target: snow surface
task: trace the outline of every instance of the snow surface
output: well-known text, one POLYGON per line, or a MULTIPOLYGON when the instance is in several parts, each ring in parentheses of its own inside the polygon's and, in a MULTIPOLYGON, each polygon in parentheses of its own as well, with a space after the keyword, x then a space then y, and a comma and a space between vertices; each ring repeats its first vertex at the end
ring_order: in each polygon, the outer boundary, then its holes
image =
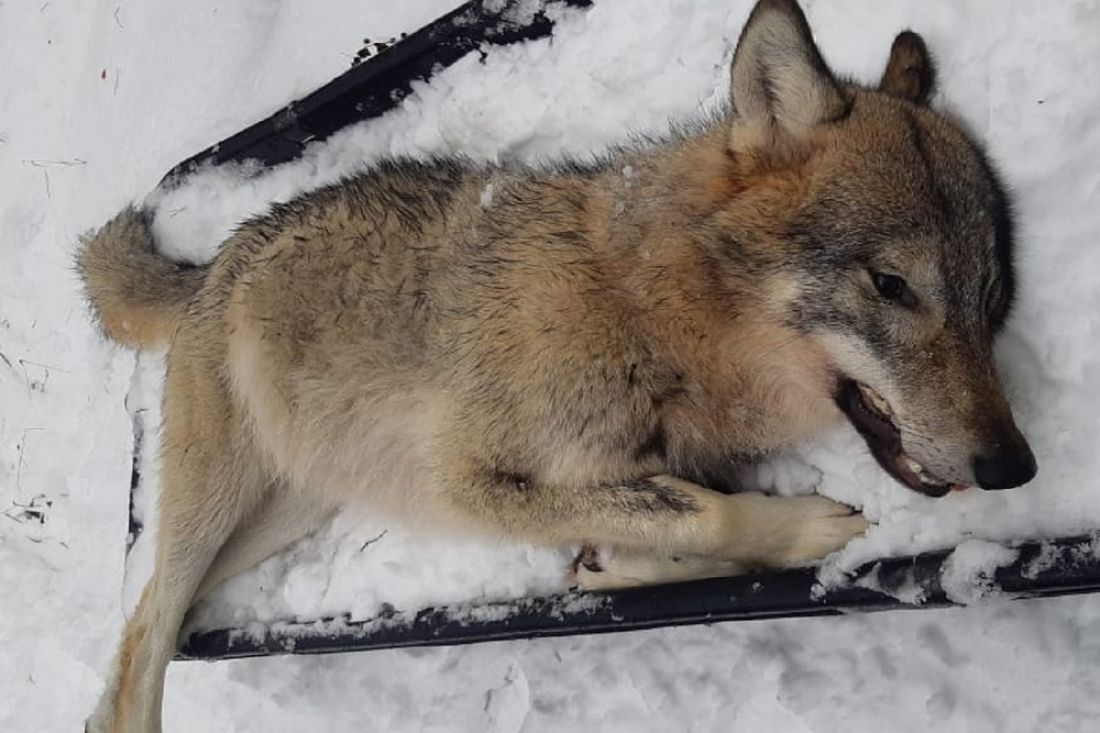
MULTIPOLYGON (((316 87, 346 68, 366 35, 377 41, 420 26, 451 7, 451 0, 361 3, 354 0, 241 2, 147 0, 142 3, 7 0, 0 7, 0 392, 0 731, 75 731, 96 698, 130 598, 122 592, 133 411, 155 427, 158 360, 110 347, 92 329, 69 266, 76 236, 149 191, 172 164, 316 87)), ((1100 599, 1085 598, 1035 602, 985 601, 976 608, 829 619, 777 621, 457 648, 171 666, 165 705, 166 730, 493 731, 621 730, 844 731, 1082 731, 1100 715, 1100 599)), ((969 491, 932 502, 886 480, 851 431, 843 429, 758 471, 761 484, 789 494, 812 488, 862 507, 878 526, 834 560, 826 579, 869 557, 966 543, 951 567, 951 592, 962 601, 989 595, 991 569, 1011 558, 988 541, 1071 534, 1100 527, 1098 420, 1100 253, 1092 242, 1100 228, 1100 2, 1033 2, 818 0, 805 5, 824 53, 836 69, 869 80, 878 76, 894 32, 908 25, 923 33, 940 61, 942 99, 985 139, 1017 194, 1021 224, 1021 302, 998 350, 1017 415, 1039 458, 1040 476, 1025 490, 995 493, 969 491)), ((483 65, 472 54, 423 85, 396 112, 317 147, 300 163, 249 181, 222 170, 157 201, 159 234, 178 256, 204 260, 238 218, 388 154, 460 153, 479 159, 541 160, 592 153, 632 132, 655 132, 722 102, 729 56, 749 0, 648 0, 599 0, 589 12, 564 12, 555 40, 492 50, 483 65)), ((202 612, 210 622, 264 620, 348 610, 365 619, 387 602, 403 609, 449 600, 508 597, 558 588, 564 555, 556 551, 464 540, 429 540, 369 518, 341 517, 333 529, 229 583, 202 612)), ((129 588, 141 579, 148 535, 135 546, 129 588)))

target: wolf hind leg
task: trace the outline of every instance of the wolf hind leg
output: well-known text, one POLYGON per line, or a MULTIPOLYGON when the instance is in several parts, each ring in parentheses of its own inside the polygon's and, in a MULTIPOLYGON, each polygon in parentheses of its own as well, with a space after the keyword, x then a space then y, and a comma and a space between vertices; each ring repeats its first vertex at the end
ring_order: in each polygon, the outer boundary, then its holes
POLYGON ((332 517, 335 507, 319 498, 308 497, 281 482, 268 489, 256 510, 242 521, 223 546, 196 591, 194 601, 201 600, 223 582, 255 566, 297 541, 316 531, 332 517))
POLYGON ((224 415, 191 415, 202 424, 192 423, 183 409, 166 411, 165 434, 154 569, 135 612, 128 622, 106 687, 85 729, 91 733, 155 733, 161 730, 161 707, 166 668, 176 651, 179 628, 199 586, 221 548, 242 519, 253 510, 265 484, 257 465, 247 460, 250 453, 235 445, 235 438, 224 415))

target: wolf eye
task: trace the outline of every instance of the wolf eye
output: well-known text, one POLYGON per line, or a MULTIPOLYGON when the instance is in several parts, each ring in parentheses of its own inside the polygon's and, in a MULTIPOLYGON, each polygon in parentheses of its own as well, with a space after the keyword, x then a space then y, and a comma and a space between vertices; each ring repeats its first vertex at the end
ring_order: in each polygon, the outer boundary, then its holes
POLYGON ((906 283, 901 277, 894 275, 872 272, 872 278, 875 286, 879 293, 885 298, 891 300, 899 300, 902 296, 906 288, 906 283))
POLYGON ((871 271, 871 278, 879 294, 885 299, 897 302, 907 307, 912 307, 915 303, 916 299, 905 280, 899 276, 895 275, 871 271))

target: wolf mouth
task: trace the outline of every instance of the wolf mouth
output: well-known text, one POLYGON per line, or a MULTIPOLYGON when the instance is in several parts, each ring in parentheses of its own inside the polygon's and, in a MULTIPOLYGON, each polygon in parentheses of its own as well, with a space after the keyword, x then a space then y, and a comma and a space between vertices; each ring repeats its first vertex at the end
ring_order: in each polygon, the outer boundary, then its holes
POLYGON ((838 405, 865 440, 873 456, 884 470, 900 483, 913 490, 932 497, 940 497, 961 486, 945 481, 934 475, 906 453, 903 448, 900 431, 892 419, 892 410, 888 402, 870 387, 851 379, 843 379, 840 383, 836 399, 838 405))

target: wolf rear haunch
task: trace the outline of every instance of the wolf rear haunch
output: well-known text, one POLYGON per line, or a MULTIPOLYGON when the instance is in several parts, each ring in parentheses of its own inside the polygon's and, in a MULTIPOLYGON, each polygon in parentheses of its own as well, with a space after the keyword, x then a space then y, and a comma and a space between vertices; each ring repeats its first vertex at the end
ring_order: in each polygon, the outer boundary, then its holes
POLYGON ((991 361, 992 341, 1007 315, 1013 294, 1010 215, 1004 193, 979 147, 954 121, 928 108, 933 69, 919 35, 900 34, 876 89, 840 81, 828 69, 794 0, 761 0, 746 23, 732 63, 731 111, 667 140, 613 153, 597 164, 543 169, 397 160, 304 196, 243 224, 206 268, 182 268, 156 254, 148 215, 128 209, 84 241, 78 264, 94 309, 107 335, 134 348, 168 346, 159 523, 154 573, 124 634, 109 683, 87 727, 93 732, 159 731, 164 675, 188 607, 215 586, 315 529, 340 505, 362 502, 385 511, 414 510, 441 522, 553 544, 575 543, 617 548, 609 566, 577 565, 583 585, 599 587, 812 563, 865 531, 863 517, 825 498, 731 493, 737 461, 808 437, 846 415, 884 468, 909 488, 935 495, 962 484, 1004 489, 1029 481, 1036 462, 1014 422, 991 361))

